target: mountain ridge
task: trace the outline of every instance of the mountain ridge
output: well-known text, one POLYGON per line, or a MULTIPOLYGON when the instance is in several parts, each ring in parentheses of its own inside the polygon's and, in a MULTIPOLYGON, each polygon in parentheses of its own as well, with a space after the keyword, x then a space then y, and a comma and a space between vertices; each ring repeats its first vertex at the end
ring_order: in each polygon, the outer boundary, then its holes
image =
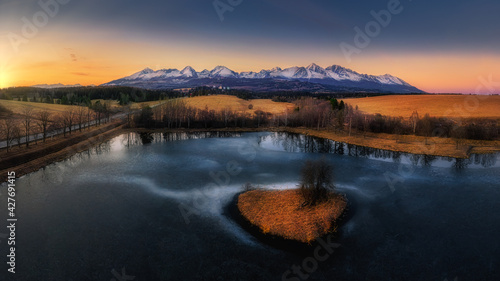
POLYGON ((102 84, 102 86, 130 86, 142 88, 159 89, 181 88, 201 86, 226 87, 245 89, 255 91, 305 90, 318 91, 332 91, 351 88, 355 91, 385 91, 397 93, 424 93, 400 78, 390 74, 378 75, 361 74, 350 69, 335 64, 325 68, 313 63, 306 67, 296 66, 286 68, 276 67, 269 70, 263 69, 258 72, 250 71, 236 72, 225 66, 219 65, 211 70, 205 70, 198 72, 189 65, 181 70, 175 69, 160 69, 155 71, 148 67, 131 75, 102 84), (259 87, 258 81, 264 82, 272 87, 259 87), (276 84, 273 89, 272 82, 276 84))

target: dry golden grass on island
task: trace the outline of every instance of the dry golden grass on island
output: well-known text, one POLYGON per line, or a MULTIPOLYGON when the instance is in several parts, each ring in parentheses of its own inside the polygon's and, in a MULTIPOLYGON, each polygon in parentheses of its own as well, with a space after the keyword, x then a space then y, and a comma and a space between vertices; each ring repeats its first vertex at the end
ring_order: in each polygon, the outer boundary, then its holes
POLYGON ((309 243, 331 231, 334 226, 335 221, 342 215, 347 205, 347 201, 341 194, 330 193, 329 198, 325 201, 313 206, 302 206, 304 199, 299 189, 291 190, 254 190, 241 194, 238 198, 238 208, 242 215, 252 224, 259 227, 263 233, 275 235, 288 239, 302 242, 309 243))

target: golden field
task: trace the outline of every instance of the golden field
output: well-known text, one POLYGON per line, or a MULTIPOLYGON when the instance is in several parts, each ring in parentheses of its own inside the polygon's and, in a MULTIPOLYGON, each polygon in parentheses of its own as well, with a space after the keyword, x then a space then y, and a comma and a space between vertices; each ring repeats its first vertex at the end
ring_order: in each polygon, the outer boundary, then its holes
POLYGON ((294 105, 290 103, 280 102, 274 102, 270 99, 259 99, 247 100, 241 99, 235 96, 223 95, 215 95, 213 96, 200 96, 184 99, 187 105, 203 110, 207 107, 210 110, 220 111, 228 108, 233 111, 240 113, 254 114, 255 111, 261 110, 265 112, 268 112, 274 115, 278 115, 294 108, 294 105), (249 109, 250 104, 253 105, 253 109, 249 109))
MULTIPOLYGON (((110 100, 96 99, 91 101, 94 105, 98 100, 101 104, 107 103, 111 110, 120 110, 124 107, 119 104, 119 101, 115 100, 110 100)), ((152 101, 136 103, 130 103, 130 108, 134 110, 140 109, 146 106, 152 106, 167 102, 164 100, 162 101, 152 101)))
POLYGON ((373 114, 379 113, 388 116, 409 118, 414 111, 418 111, 419 116, 422 117, 426 114, 435 117, 462 118, 500 118, 500 96, 481 96, 459 95, 390 95, 386 96, 342 99, 344 102, 354 107, 358 106, 358 109, 364 113, 373 114))
POLYGON ((303 197, 298 189, 292 190, 252 190, 239 195, 237 205, 240 212, 250 223, 259 227, 263 233, 270 234, 297 241, 309 243, 331 231, 334 226, 335 221, 342 215, 347 205, 346 199, 342 196, 338 194, 331 194, 330 198, 326 201, 313 206, 308 206, 302 207, 303 197))
POLYGON ((68 110, 76 108, 76 106, 65 105, 53 104, 41 103, 27 102, 7 100, 0 100, 0 104, 9 110, 14 114, 22 114, 24 109, 28 107, 32 108, 35 111, 47 110, 52 113, 61 113, 68 110))
MULTIPOLYGON (((0 105, 10 110, 14 114, 23 114, 24 108, 29 107, 36 111, 47 110, 53 114, 57 114, 73 109, 77 108, 79 106, 42 103, 28 102, 8 100, 0 100, 0 105)), ((152 102, 132 103, 131 105, 131 109, 139 109, 145 106, 152 106, 166 101, 150 101, 152 102)), ((108 103, 112 110, 120 110, 121 108, 117 101, 103 100, 92 100, 93 103, 99 101, 102 103, 108 103)))

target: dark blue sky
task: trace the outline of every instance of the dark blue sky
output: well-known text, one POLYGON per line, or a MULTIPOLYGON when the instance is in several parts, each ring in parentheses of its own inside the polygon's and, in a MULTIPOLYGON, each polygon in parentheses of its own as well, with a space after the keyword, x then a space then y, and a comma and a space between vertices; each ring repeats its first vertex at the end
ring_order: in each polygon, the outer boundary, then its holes
MULTIPOLYGON (((211 0, 144 1, 118 0, 69 0, 64 9, 54 20, 68 24, 83 24, 93 28, 101 26, 111 27, 124 32, 133 30, 158 36, 168 36, 174 33, 182 33, 190 37, 212 38, 229 42, 258 39, 282 40, 283 42, 305 44, 315 43, 322 44, 338 44, 343 41, 352 41, 354 26, 364 27, 372 18, 370 11, 378 11, 387 7, 389 0, 361 0, 347 1, 329 0, 242 0, 240 5, 234 7, 234 11, 224 13, 224 21, 221 22, 211 0)), ((405 48, 423 50, 464 49, 478 49, 500 52, 500 0, 481 0, 477 1, 455 0, 428 1, 418 0, 401 0, 402 13, 394 16, 389 26, 384 29, 374 42, 379 47, 400 49, 405 48)), ((2 0, 1 16, 14 15, 30 17, 40 8, 36 1, 20 0, 2 0)), ((227 4, 229 0, 219 0, 227 4)))
MULTIPOLYGON (((393 73, 411 81, 413 74, 416 80, 424 79, 425 66, 421 66, 418 74, 404 66, 410 63, 419 63, 424 56, 428 63, 442 64, 434 71, 442 73, 445 65, 476 62, 475 69, 469 76, 477 76, 492 57, 496 60, 500 57, 500 0, 465 1, 461 0, 424 1, 420 0, 400 0, 402 12, 392 16, 391 22, 372 38, 370 43, 348 59, 340 47, 341 42, 354 46, 355 27, 365 28, 368 23, 374 20, 371 11, 387 10, 388 4, 397 0, 355 0, 351 1, 325 0, 216 0, 220 3, 242 2, 223 14, 223 22, 215 9, 213 0, 140 1, 122 0, 64 0, 70 2, 60 6, 58 12, 40 32, 39 41, 44 36, 52 42, 59 42, 55 49, 79 49, 86 56, 99 55, 113 57, 116 52, 106 50, 112 39, 117 46, 129 49, 120 55, 135 59, 127 70, 140 66, 163 66, 183 67, 177 56, 184 56, 186 63, 196 68, 208 68, 220 63, 237 70, 256 70, 277 65, 285 67, 316 62, 323 66, 338 64, 374 74, 393 73), (90 50, 92 45, 104 45, 101 51, 90 50), (157 62, 152 59, 152 54, 156 54, 157 62), (191 55, 186 56, 188 48, 191 55)), ((3 42, 9 32, 20 32, 23 24, 21 17, 31 19, 41 8, 36 0, 0 0, 0 34, 3 42)), ((487 74, 491 74, 493 66, 489 64, 487 74)))
MULTIPOLYGON (((167 36, 172 32, 183 32, 189 36, 214 38, 229 42, 237 41, 241 39, 251 41, 255 38, 262 39, 282 40, 290 43, 309 44, 314 41, 320 44, 338 44, 343 41, 352 40, 354 26, 362 27, 373 19, 369 11, 386 9, 389 0, 328 1, 324 0, 243 0, 239 6, 234 7, 234 11, 224 13, 224 21, 221 22, 211 0, 147 1, 114 0, 98 1, 81 1, 73 0, 68 4, 72 12, 66 14, 65 20, 94 25, 104 25, 127 30, 131 29, 159 36, 167 36)), ((400 1, 404 12, 394 16, 388 27, 382 30, 381 34, 374 43, 385 48, 405 48, 423 50, 462 49, 477 49, 500 52, 500 1, 492 0, 467 1, 463 0, 421 1, 400 1)), ((227 0, 220 1, 227 4, 227 0)))

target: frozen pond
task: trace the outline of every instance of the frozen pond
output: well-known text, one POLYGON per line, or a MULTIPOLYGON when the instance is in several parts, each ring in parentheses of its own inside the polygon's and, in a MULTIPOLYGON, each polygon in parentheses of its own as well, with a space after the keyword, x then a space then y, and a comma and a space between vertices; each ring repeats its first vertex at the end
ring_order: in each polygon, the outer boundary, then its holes
MULTIPOLYGON (((0 236, 2 270, 0 280, 306 280, 343 280, 454 280, 500 280, 500 160, 498 155, 478 155, 466 160, 411 155, 358 147, 297 135, 272 133, 138 134, 133 133, 120 136, 108 142, 17 180, 17 263, 15 276, 7 273, 5 248, 6 240, 0 236), (264 244, 248 233, 224 213, 224 209, 247 182, 270 188, 295 188, 299 179, 299 172, 304 161, 323 157, 334 166, 337 190, 346 194, 351 203, 350 218, 339 230, 338 247, 321 262, 314 258, 314 248, 307 254, 297 254, 264 244), (299 267, 300 273, 294 273, 295 265, 299 267)), ((3 199, 0 221, 7 221, 6 200, 3 199)), ((6 185, 0 189, 0 198, 6 198, 6 185)), ((8 232, 2 225, 0 234, 8 232)))

